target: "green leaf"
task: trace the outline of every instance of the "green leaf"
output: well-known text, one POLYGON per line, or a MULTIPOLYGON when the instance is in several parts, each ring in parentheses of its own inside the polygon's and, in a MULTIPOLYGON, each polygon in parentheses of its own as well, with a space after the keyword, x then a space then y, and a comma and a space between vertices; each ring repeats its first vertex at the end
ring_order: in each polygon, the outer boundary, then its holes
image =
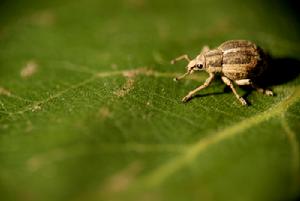
POLYGON ((23 1, 1 2, 0 39, 0 192, 2 200, 77 200, 160 200, 251 201, 296 200, 300 193, 300 158, 299 153, 300 121, 300 70, 299 23, 294 5, 288 1, 247 1, 188 0, 184 1, 134 0, 99 1, 94 0, 78 1, 56 1, 42 2, 33 0, 23 1), (219 79, 185 105, 180 101, 183 96, 204 82, 208 75, 203 72, 177 83, 171 79, 185 72, 185 62, 171 66, 169 61, 184 52, 195 57, 205 44, 214 47, 229 39, 247 39, 255 42, 270 52, 273 57, 272 69, 265 80, 277 95, 270 98, 257 92, 239 88, 238 93, 244 96, 252 105, 244 108, 219 79))

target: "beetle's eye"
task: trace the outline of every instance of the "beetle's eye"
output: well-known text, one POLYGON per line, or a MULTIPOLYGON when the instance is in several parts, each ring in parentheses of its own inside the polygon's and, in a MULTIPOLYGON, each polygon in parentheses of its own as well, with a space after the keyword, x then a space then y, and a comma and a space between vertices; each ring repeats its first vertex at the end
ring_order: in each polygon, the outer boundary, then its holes
POLYGON ((201 68, 204 66, 201 64, 197 64, 196 67, 201 68))

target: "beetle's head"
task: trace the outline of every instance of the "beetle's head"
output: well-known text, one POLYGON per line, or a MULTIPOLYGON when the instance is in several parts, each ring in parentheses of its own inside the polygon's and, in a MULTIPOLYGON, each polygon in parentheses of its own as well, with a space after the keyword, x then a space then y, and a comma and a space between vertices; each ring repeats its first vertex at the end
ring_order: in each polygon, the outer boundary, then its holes
POLYGON ((204 70, 204 66, 205 62, 204 61, 204 56, 202 55, 197 56, 195 59, 194 59, 190 61, 187 67, 187 71, 191 73, 190 74, 194 72, 195 71, 197 71, 204 70))
POLYGON ((174 80, 177 81, 185 77, 186 76, 191 74, 195 72, 196 71, 204 70, 205 66, 205 63, 204 56, 201 54, 199 55, 194 59, 189 61, 188 65, 187 66, 187 72, 181 76, 175 78, 174 80))

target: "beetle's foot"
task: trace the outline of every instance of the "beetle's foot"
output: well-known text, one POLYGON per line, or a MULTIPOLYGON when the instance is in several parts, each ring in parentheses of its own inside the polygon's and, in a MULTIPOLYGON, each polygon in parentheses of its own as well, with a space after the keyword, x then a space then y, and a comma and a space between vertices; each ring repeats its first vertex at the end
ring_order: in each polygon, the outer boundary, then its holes
POLYGON ((247 106, 248 105, 246 101, 243 97, 240 97, 239 100, 242 104, 243 106, 247 106))
POLYGON ((176 63, 176 60, 171 60, 170 62, 172 65, 176 63))
POLYGON ((274 94, 272 90, 268 89, 267 88, 264 92, 264 94, 265 94, 269 96, 274 96, 274 94))
POLYGON ((185 103, 189 101, 192 97, 191 95, 188 95, 186 96, 182 99, 183 104, 184 103, 185 103))
POLYGON ((257 88, 257 91, 260 93, 264 94, 268 96, 274 96, 274 95, 273 91, 269 89, 257 88))

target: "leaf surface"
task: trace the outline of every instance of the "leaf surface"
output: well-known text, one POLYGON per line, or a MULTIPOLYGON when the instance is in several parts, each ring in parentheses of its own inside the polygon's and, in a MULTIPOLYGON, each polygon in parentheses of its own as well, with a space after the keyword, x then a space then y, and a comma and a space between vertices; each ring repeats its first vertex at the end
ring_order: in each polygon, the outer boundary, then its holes
POLYGON ((0 36, 0 193, 4 200, 122 200, 226 200, 239 201, 294 200, 299 196, 300 182, 299 141, 300 133, 299 22, 290 2, 274 1, 270 10, 270 1, 226 1, 209 0, 168 1, 128 0, 104 1, 87 0, 83 2, 66 0, 46 2, 30 1, 3 2, 1 7, 0 36), (251 103, 249 107, 243 107, 219 79, 186 104, 181 103, 181 98, 191 90, 203 83, 208 76, 204 71, 177 83, 172 82, 174 77, 185 72, 185 62, 171 66, 168 61, 185 52, 193 57, 197 55, 205 44, 214 47, 229 39, 249 39, 268 50, 272 56, 273 73, 269 75, 270 86, 277 95, 272 98, 256 92, 238 88, 238 93, 242 95, 251 103))

